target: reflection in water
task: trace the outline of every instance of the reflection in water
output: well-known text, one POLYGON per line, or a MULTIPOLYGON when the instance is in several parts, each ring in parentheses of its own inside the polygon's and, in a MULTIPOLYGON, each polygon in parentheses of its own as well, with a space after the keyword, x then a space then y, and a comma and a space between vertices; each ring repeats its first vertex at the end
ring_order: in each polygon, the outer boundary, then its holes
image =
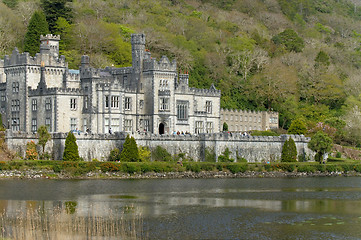
POLYGON ((1 198, 0 203, 0 238, 24 239, 20 236, 33 236, 25 239, 91 239, 93 235, 98 239, 141 238, 148 237, 152 239, 164 238, 179 239, 189 238, 272 239, 283 239, 288 234, 299 239, 317 239, 321 238, 334 239, 357 239, 361 236, 357 230, 361 223, 361 188, 359 178, 341 178, 315 179, 222 179, 182 180, 96 181, 70 181, 38 182, 34 181, 24 182, 8 181, 0 185, 1 198), (26 194, 27 184, 32 184, 30 192, 26 194), (55 183, 57 191, 51 192, 55 183), (19 191, 9 191, 15 188, 19 191), (23 191, 23 195, 16 194, 23 191))

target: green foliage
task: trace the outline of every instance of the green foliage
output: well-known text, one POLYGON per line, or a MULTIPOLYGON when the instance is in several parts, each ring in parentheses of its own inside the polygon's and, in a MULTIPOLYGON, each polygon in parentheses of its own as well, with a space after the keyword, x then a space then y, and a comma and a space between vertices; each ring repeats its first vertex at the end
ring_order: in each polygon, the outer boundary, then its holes
POLYGON ((336 153, 336 158, 341 158, 342 154, 339 152, 336 153))
POLYGON ((151 157, 151 152, 149 148, 145 146, 146 147, 142 146, 139 146, 138 149, 140 159, 142 162, 146 162, 150 161, 151 157))
POLYGON ((326 153, 330 151, 333 145, 332 143, 332 139, 326 134, 321 131, 319 131, 313 136, 308 144, 308 147, 312 150, 316 152, 315 160, 320 162, 321 164, 322 160, 322 156, 326 153))
POLYGON ((63 155, 63 160, 66 161, 79 161, 80 159, 78 150, 78 146, 76 142, 76 139, 73 133, 70 131, 67 135, 65 142, 65 147, 63 155))
POLYGON ((288 134, 303 135, 305 135, 307 131, 307 129, 305 124, 301 119, 297 119, 292 121, 289 129, 288 130, 288 134))
POLYGON ((286 50, 292 52, 290 51, 297 52, 302 52, 302 51, 304 47, 304 42, 302 38, 298 36, 298 34, 293 30, 291 29, 287 29, 285 30, 272 38, 272 41, 276 44, 280 45, 281 44, 285 46, 286 50))
POLYGON ((315 166, 309 165, 301 165, 297 166, 297 172, 301 172, 314 173, 316 170, 315 166))
POLYGON ((29 141, 31 142, 27 142, 26 147, 26 159, 30 160, 34 160, 38 159, 38 155, 35 142, 33 141, 29 141))
POLYGON ((208 162, 216 162, 216 156, 215 151, 214 149, 206 148, 205 151, 205 161, 208 162))
POLYGON ((128 134, 123 145, 123 147, 122 151, 120 155, 120 161, 125 162, 136 162, 140 161, 140 159, 137 145, 135 140, 134 137, 129 137, 129 135, 128 134))
POLYGON ((219 156, 218 157, 218 162, 234 162, 234 159, 229 157, 231 156, 230 155, 231 153, 228 147, 224 150, 224 152, 219 156))
POLYGON ((45 35, 50 32, 49 31, 48 23, 47 22, 45 16, 43 12, 36 11, 32 16, 29 23, 25 37, 24 42, 24 51, 29 52, 31 56, 33 56, 37 53, 39 52, 40 39, 40 35, 45 35))
POLYGON ((67 6, 69 2, 72 2, 72 0, 41 0, 41 6, 46 16, 46 19, 49 25, 49 29, 52 33, 57 30, 56 29, 56 23, 59 17, 66 19, 69 23, 72 19, 72 15, 71 8, 67 6))
POLYGON ((296 162, 297 160, 297 149, 294 140, 290 137, 289 139, 285 141, 283 146, 282 148, 281 161, 284 162, 296 162))
POLYGON ((113 148, 115 149, 111 150, 110 155, 109 153, 108 161, 120 161, 120 150, 117 148, 113 148))
POLYGON ((251 134, 253 136, 279 136, 280 134, 270 130, 265 131, 253 130, 251 134))
POLYGON ((248 167, 248 165, 247 164, 231 163, 232 164, 227 164, 226 166, 229 171, 234 174, 239 172, 243 172, 247 171, 248 167))
POLYGON ((37 131, 38 137, 38 143, 41 147, 42 145, 43 152, 43 156, 45 153, 45 147, 47 142, 51 139, 51 135, 48 131, 48 128, 45 126, 43 125, 39 127, 37 131))
POLYGON ((119 171, 119 165, 116 164, 111 162, 106 162, 101 164, 100 163, 100 168, 102 172, 115 172, 119 171))
POLYGON ((167 162, 172 161, 172 157, 170 153, 164 148, 160 146, 157 146, 152 152, 151 156, 152 156, 153 161, 163 161, 167 162))
POLYGON ((13 9, 17 6, 18 2, 18 0, 2 0, 2 2, 10 8, 14 8, 13 9))
POLYGON ((317 68, 323 66, 329 66, 330 64, 330 59, 327 53, 321 50, 318 54, 315 59, 315 67, 317 68))
POLYGON ((228 125, 225 121, 223 124, 222 130, 224 131, 228 131, 228 125))

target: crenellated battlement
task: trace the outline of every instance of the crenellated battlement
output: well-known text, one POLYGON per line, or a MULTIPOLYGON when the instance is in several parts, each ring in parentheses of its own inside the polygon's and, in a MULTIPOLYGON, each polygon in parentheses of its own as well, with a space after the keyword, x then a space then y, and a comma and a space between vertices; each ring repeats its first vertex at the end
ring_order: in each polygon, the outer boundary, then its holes
POLYGON ((191 92, 196 95, 201 96, 219 96, 220 98, 221 92, 220 90, 216 90, 212 88, 208 89, 189 88, 190 92, 191 92))
MULTIPOLYGON (((221 114, 230 114, 234 113, 239 114, 260 114, 265 113, 265 111, 255 110, 250 110, 234 109, 221 109, 221 114)), ((267 111, 268 114, 273 115, 277 115, 278 117, 278 113, 276 112, 267 111)))
POLYGON ((40 41, 51 40, 61 41, 60 40, 60 35, 47 34, 44 36, 45 35, 40 35, 40 41))
POLYGON ((143 71, 177 71, 177 67, 176 60, 173 60, 171 63, 170 60, 165 56, 163 56, 158 62, 156 59, 144 60, 143 65, 143 71))
POLYGON ((28 90, 29 96, 48 95, 58 95, 56 94, 65 95, 63 94, 70 95, 81 95, 83 94, 83 90, 79 88, 48 88, 40 90, 41 89, 31 89, 31 87, 28 87, 28 90))

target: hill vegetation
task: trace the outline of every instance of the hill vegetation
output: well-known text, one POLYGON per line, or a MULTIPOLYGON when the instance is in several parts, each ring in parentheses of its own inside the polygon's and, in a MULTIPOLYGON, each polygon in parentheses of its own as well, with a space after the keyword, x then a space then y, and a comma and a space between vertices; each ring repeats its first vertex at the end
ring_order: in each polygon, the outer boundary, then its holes
POLYGON ((29 24, 31 17, 41 11, 45 14, 50 32, 61 35, 61 54, 65 55, 71 68, 78 68, 82 53, 91 56, 91 64, 95 67, 115 66, 120 67, 131 65, 130 33, 143 32, 147 35, 147 47, 156 58, 164 55, 177 60, 180 70, 190 72, 190 86, 208 89, 213 84, 222 91, 221 104, 223 108, 232 108, 258 110, 272 110, 280 112, 280 126, 287 130, 293 120, 300 119, 306 124, 308 133, 313 134, 321 125, 337 143, 345 143, 356 146, 361 144, 361 128, 359 123, 361 114, 361 84, 359 80, 361 64, 361 7, 356 0, 226 0, 219 1, 203 0, 26 0, 0 0, 0 57, 10 53, 15 46, 24 51, 27 32, 31 30, 29 24))

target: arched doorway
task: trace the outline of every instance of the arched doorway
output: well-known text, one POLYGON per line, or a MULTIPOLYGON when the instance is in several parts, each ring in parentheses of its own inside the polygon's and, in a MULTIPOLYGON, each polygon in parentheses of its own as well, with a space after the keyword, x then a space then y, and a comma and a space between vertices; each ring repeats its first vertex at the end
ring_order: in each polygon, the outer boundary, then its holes
POLYGON ((165 124, 161 123, 159 125, 159 134, 164 134, 164 125, 165 124))

